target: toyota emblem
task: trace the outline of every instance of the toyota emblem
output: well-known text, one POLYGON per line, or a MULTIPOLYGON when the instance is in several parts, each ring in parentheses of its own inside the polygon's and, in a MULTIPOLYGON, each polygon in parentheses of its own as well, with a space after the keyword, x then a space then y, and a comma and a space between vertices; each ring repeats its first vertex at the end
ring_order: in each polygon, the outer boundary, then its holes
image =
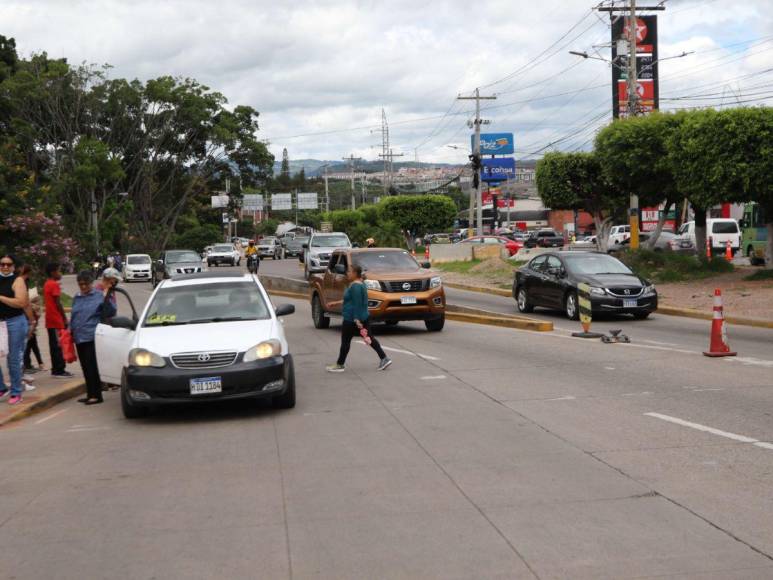
POLYGON ((206 353, 202 353, 198 355, 197 360, 200 362, 207 362, 211 359, 210 354, 206 353))
POLYGON ((408 291, 411 289, 411 285, 409 282, 405 282, 404 284, 403 282, 402 288, 403 290, 408 291))
POLYGON ((629 295, 630 295, 630 289, 624 289, 624 294, 629 295))

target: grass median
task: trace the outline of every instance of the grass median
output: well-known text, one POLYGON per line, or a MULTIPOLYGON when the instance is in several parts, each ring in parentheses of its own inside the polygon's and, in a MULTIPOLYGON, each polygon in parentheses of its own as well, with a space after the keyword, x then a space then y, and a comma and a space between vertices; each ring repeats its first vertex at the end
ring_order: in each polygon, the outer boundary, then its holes
POLYGON ((433 267, 447 274, 447 281, 471 284, 479 283, 486 286, 505 289, 509 289, 512 285, 514 273, 524 262, 505 260, 498 258, 490 258, 485 260, 477 259, 465 261, 455 261, 435 264, 433 267))
POLYGON ((685 282, 710 278, 722 274, 734 272, 734 266, 722 257, 716 257, 710 260, 693 255, 681 254, 670 252, 657 252, 646 250, 620 252, 616 256, 627 265, 638 275, 644 278, 658 283, 685 282))

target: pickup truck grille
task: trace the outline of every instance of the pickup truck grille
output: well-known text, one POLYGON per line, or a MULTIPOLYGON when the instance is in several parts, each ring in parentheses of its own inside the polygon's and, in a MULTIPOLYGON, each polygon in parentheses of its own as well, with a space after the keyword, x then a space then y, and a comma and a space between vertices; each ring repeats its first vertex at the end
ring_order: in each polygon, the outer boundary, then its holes
POLYGON ((237 352, 196 352, 194 353, 179 353, 171 355, 171 360, 175 367, 183 369, 201 369, 222 367, 232 365, 237 356, 237 352))
POLYGON ((382 286, 384 287, 384 291, 389 292, 416 292, 428 290, 429 280, 409 280, 407 281, 382 281, 382 286))

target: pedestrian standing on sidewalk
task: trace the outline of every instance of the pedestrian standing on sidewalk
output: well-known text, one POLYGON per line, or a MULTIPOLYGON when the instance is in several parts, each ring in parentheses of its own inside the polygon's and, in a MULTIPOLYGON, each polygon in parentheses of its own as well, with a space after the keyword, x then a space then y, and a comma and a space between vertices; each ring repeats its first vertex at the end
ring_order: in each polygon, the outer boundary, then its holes
POLYGON ((60 344, 58 333, 67 328, 67 319, 61 301, 61 265, 51 263, 46 266, 47 279, 44 285, 43 291, 44 295, 45 323, 47 331, 51 361, 51 373, 53 377, 65 379, 72 378, 73 374, 67 371, 60 344))
POLYGON ((345 363, 349 352, 352 339, 358 334, 362 334, 365 340, 376 352, 380 359, 378 370, 384 370, 393 363, 385 354, 377 339, 371 335, 369 324, 368 301, 367 289, 364 283, 362 273, 362 267, 358 265, 353 265, 349 274, 349 285, 344 294, 343 309, 343 320, 340 351, 336 364, 327 366, 328 372, 343 372, 345 368, 345 363))
POLYGON ((115 307, 110 300, 111 288, 107 288, 102 292, 98 292, 93 286, 94 279, 91 271, 82 271, 77 276, 79 293, 74 297, 70 320, 70 327, 76 347, 87 388, 87 397, 79 400, 87 405, 99 404, 103 402, 101 385, 95 349, 95 335, 96 327, 102 317, 108 318, 114 316, 116 311, 115 307))
POLYGON ((37 339, 37 329, 40 316, 40 299, 38 291, 31 279, 32 269, 27 263, 20 269, 20 275, 25 282, 28 291, 29 303, 26 313, 30 324, 29 336, 24 354, 24 371, 27 373, 34 373, 43 369, 43 361, 37 339), (31 361, 33 353, 37 362, 38 366, 34 368, 31 361))
POLYGON ((6 253, 0 255, 0 323, 5 324, 6 328, 8 343, 7 366, 11 384, 9 389, 3 379, 2 370, 0 370, 0 399, 8 398, 8 404, 15 405, 22 401, 24 386, 22 382, 23 374, 23 356, 26 343, 29 325, 25 310, 29 303, 27 288, 24 280, 15 273, 17 262, 14 256, 6 253))

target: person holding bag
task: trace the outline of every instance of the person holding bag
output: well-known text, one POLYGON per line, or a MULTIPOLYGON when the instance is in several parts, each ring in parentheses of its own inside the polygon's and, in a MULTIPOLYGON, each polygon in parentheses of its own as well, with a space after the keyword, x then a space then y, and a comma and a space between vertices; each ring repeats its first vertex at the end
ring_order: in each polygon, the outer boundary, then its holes
POLYGON ((8 405, 15 405, 21 403, 24 387, 22 380, 23 376, 23 357, 29 329, 29 324, 25 312, 29 304, 27 288, 25 281, 15 273, 17 262, 14 256, 7 253, 0 255, 0 324, 5 326, 7 338, 7 361, 11 384, 9 388, 5 383, 0 369, 0 400, 8 398, 8 405))
POLYGON ((367 289, 363 281, 362 272, 362 267, 358 265, 353 265, 349 274, 350 284, 344 293, 343 310, 343 320, 340 352, 336 364, 327 366, 327 372, 343 372, 345 368, 345 363, 349 352, 352 339, 358 334, 362 336, 365 342, 375 350, 380 359, 378 370, 384 370, 392 364, 391 359, 387 357, 377 339, 370 333, 367 289))

